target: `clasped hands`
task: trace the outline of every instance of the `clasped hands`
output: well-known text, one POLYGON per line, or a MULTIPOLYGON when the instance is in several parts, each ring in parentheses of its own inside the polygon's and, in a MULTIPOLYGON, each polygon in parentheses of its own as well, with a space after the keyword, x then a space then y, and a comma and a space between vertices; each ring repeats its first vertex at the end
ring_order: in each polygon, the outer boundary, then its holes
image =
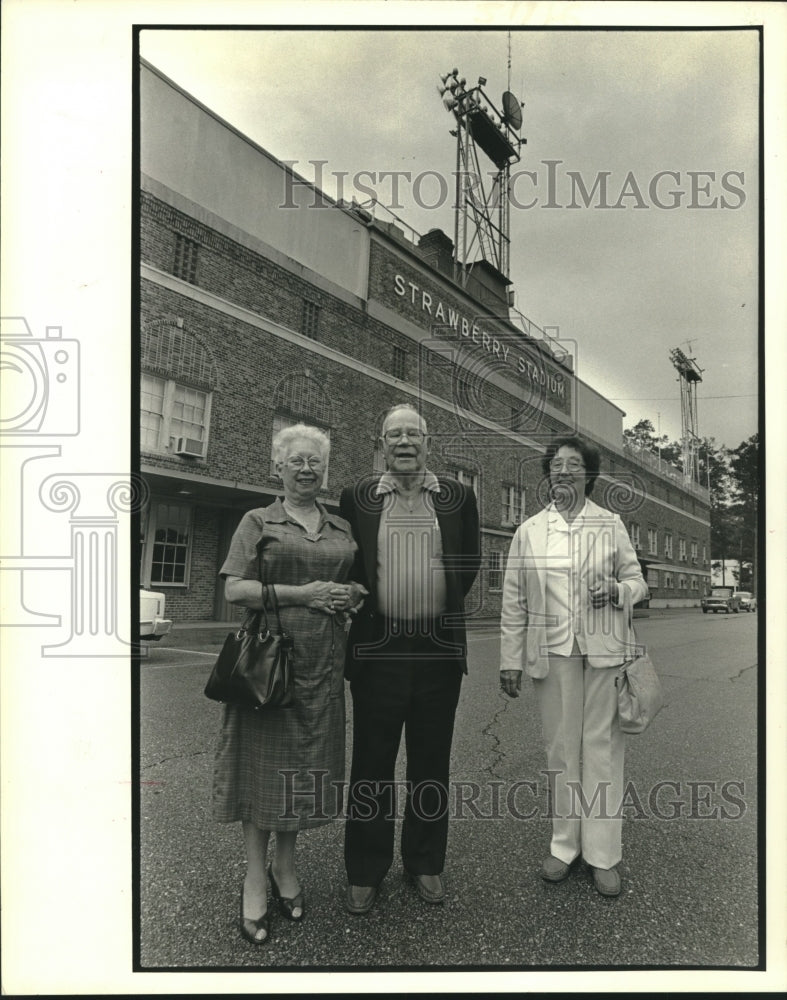
POLYGON ((303 586, 304 602, 307 606, 331 615, 341 612, 352 612, 358 609, 368 592, 365 587, 355 582, 342 584, 331 581, 315 581, 303 586))
POLYGON ((613 577, 608 578, 598 577, 589 588, 589 594, 591 606, 595 609, 603 608, 607 603, 618 604, 619 594, 619 586, 617 581, 613 577))

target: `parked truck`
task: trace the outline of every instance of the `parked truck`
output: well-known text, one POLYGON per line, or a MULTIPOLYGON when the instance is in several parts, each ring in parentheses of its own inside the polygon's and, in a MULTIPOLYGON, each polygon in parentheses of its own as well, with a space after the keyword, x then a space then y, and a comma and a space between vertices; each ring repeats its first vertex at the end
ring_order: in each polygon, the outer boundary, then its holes
POLYGON ((739 595, 732 586, 714 586, 701 600, 701 605, 703 613, 723 611, 726 615, 732 612, 739 613, 741 604, 741 599, 739 595))

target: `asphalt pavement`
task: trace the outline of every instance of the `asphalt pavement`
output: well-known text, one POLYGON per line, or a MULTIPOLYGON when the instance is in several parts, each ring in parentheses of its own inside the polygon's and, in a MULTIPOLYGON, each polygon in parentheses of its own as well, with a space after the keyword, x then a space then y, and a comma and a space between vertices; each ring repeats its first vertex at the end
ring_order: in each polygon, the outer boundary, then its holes
MULTIPOLYGON (((662 679, 666 705, 647 733, 627 738, 626 777, 628 784, 621 897, 606 900, 595 891, 589 870, 580 865, 563 884, 543 883, 538 872, 549 845, 543 749, 533 692, 526 678, 521 698, 509 701, 497 688, 499 635, 489 626, 471 634, 469 664, 458 711, 452 757, 452 818, 445 874, 447 900, 441 907, 422 902, 395 859, 372 912, 359 918, 344 911, 343 829, 341 821, 301 834, 298 841, 298 873, 306 893, 307 915, 300 925, 286 921, 272 907, 271 941, 260 949, 244 942, 237 929, 239 892, 245 869, 239 824, 217 825, 210 814, 212 766, 220 709, 202 691, 225 628, 175 630, 140 663, 140 698, 139 961, 142 969, 283 970, 439 969, 754 968, 758 963, 756 637, 758 615, 703 616, 698 609, 682 609, 637 620, 638 638, 646 643, 662 679)), ((347 689, 348 735, 353 710, 347 689)))

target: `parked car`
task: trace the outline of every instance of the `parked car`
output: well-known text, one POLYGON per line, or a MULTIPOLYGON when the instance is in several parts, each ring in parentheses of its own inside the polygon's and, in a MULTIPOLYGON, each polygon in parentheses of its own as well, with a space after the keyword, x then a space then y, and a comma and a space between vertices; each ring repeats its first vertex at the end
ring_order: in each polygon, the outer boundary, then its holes
POLYGON ((749 612, 755 612, 757 609, 757 601, 755 596, 751 592, 739 591, 736 593, 740 600, 740 609, 749 612))
POLYGON ((140 608, 139 612, 140 626, 140 639, 148 641, 153 640, 157 641, 169 632, 172 626, 172 621, 164 617, 165 611, 165 594, 141 589, 140 594, 140 608))
POLYGON ((739 594, 734 592, 733 586, 720 586, 718 587, 713 587, 708 594, 701 599, 701 605, 703 613, 723 611, 728 614, 732 611, 737 614, 740 609, 740 601, 739 594))

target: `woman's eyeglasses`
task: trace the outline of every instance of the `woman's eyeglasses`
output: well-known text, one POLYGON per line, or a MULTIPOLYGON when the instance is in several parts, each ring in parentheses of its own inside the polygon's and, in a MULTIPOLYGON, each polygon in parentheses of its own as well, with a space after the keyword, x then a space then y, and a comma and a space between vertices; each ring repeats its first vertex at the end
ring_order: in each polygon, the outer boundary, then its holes
POLYGON ((562 459, 553 459, 550 463, 550 471, 557 472, 566 471, 572 473, 583 471, 586 467, 581 461, 574 459, 570 459, 564 462, 562 459))
POLYGON ((285 464, 291 469, 297 471, 301 470, 308 466, 309 470, 316 471, 324 468, 324 461, 320 458, 315 456, 307 458, 300 456, 291 456, 285 460, 285 464))

